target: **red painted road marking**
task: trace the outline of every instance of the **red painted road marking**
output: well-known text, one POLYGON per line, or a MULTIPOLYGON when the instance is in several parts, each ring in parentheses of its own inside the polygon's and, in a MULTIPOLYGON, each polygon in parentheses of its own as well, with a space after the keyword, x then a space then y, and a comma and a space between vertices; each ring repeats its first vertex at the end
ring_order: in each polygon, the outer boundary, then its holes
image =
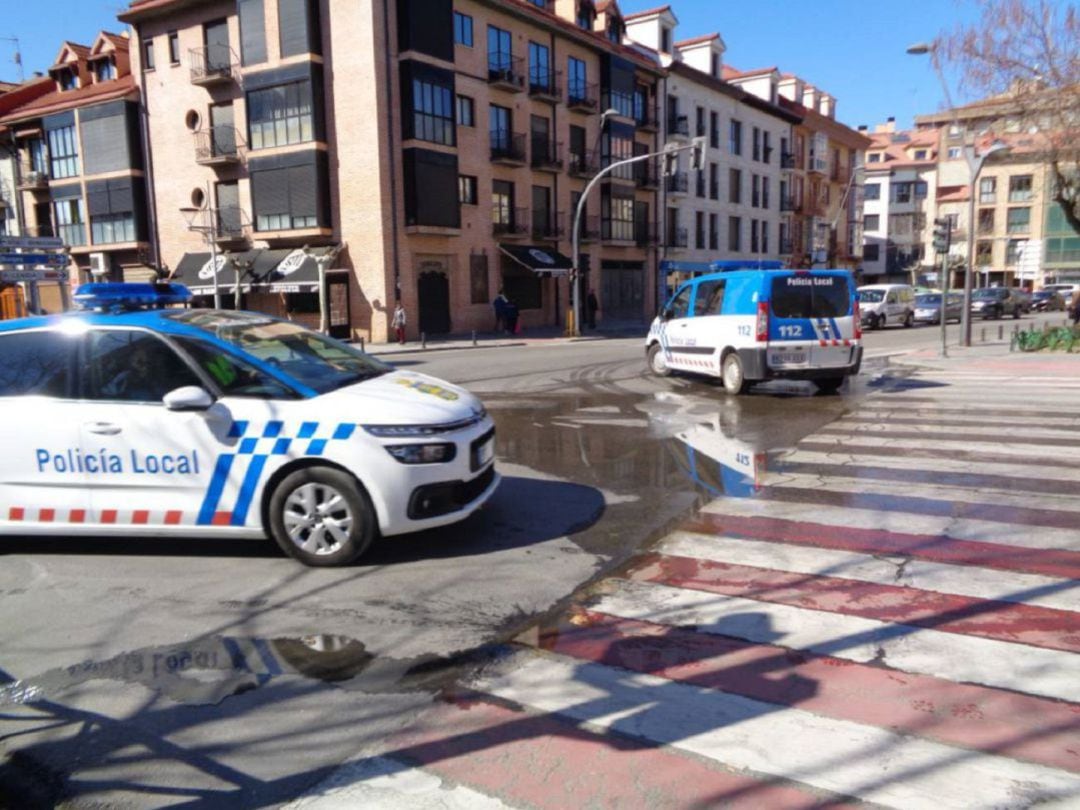
POLYGON ((149 515, 149 510, 136 510, 133 514, 132 523, 137 525, 148 523, 149 515))
POLYGON ((925 561, 984 567, 998 570, 1031 573, 1066 579, 1080 579, 1080 553, 1066 550, 1024 548, 986 542, 961 540, 942 535, 909 534, 876 529, 856 528, 764 517, 747 517, 700 512, 697 517, 680 527, 688 531, 709 534, 724 534, 735 537, 865 553, 902 555, 925 561))
POLYGON ((180 524, 182 516, 182 512, 180 511, 172 510, 165 513, 165 525, 175 525, 180 524))
POLYGON ((9 520, 14 521, 20 521, 24 520, 25 514, 25 510, 21 507, 9 507, 9 520))
POLYGON ((665 807, 800 808, 843 805, 830 803, 831 796, 733 773, 667 749, 609 734, 592 733, 556 716, 512 709, 470 696, 436 706, 387 742, 397 749, 384 751, 383 756, 403 759, 403 769, 414 763, 427 771, 513 803, 541 809, 562 810, 569 807, 665 807))
POLYGON ((932 629, 938 631, 1019 643, 1069 652, 1080 652, 1080 627, 1077 614, 1065 610, 928 591, 910 587, 886 585, 813 574, 794 573, 685 557, 645 553, 625 576, 630 579, 796 607, 932 629))
POLYGON ((85 510, 81 509, 73 509, 70 512, 69 522, 74 523, 83 523, 85 520, 85 510))
POLYGON ((53 522, 55 518, 55 509, 49 508, 43 508, 39 510, 39 522, 53 522))
POLYGON ((764 644, 580 610, 572 623, 542 633, 539 647, 563 655, 785 706, 792 706, 824 716, 866 724, 1080 773, 1080 705, 973 685, 764 644))
POLYGON ((117 510, 103 510, 101 513, 101 523, 106 524, 115 524, 117 517, 117 510))

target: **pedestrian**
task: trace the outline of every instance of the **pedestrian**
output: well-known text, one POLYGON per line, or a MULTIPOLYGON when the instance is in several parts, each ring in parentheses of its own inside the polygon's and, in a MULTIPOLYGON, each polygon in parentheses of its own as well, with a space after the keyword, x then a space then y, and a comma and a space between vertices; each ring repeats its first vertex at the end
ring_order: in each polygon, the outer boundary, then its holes
POLYGON ((492 303, 495 315, 495 331, 497 334, 506 330, 506 312, 509 301, 505 295, 503 289, 500 289, 497 296, 492 303))
POLYGON ((1070 301, 1069 308, 1074 326, 1076 325, 1080 325, 1080 287, 1073 294, 1070 301))
POLYGON ((589 329, 596 329, 596 314, 599 306, 597 297, 593 288, 589 288, 586 300, 587 324, 589 329))
POLYGON ((407 318, 406 313, 400 301, 396 305, 392 319, 392 325, 395 331, 396 337, 399 344, 403 344, 406 342, 405 337, 407 318))
POLYGON ((518 319, 519 315, 518 308, 514 303, 507 301, 505 308, 506 329, 508 334, 517 334, 518 330, 518 319))

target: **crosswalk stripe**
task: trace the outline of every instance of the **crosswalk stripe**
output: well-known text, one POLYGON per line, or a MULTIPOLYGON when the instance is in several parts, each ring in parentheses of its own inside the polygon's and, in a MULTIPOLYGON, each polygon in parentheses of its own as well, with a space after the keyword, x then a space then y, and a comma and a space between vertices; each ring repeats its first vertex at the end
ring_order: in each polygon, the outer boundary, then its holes
POLYGON ((875 620, 901 625, 1075 653, 1080 652, 1080 635, 1075 632, 1080 620, 1080 613, 1013 602, 981 599, 890 584, 880 584, 819 574, 810 578, 801 574, 739 564, 657 554, 646 554, 639 557, 625 576, 634 581, 649 582, 710 593, 875 620))
POLYGON ((1076 676, 1075 657, 1070 653, 904 625, 855 616, 830 613, 793 606, 629 580, 611 581, 611 592, 599 596, 589 609, 621 617, 682 626, 696 626, 699 630, 764 643, 771 643, 864 663, 875 661, 898 670, 1076 702, 1080 701, 1080 680, 1076 676))
POLYGON ((1003 754, 1080 773, 1080 760, 1075 751, 1078 728, 1075 706, 1057 701, 909 673, 900 676, 888 668, 788 650, 778 645, 753 643, 724 636, 579 610, 572 619, 539 639, 542 649, 570 657, 782 705, 794 705, 821 715, 883 727, 989 753, 1003 754))
POLYGON ((969 446, 960 447, 950 446, 946 451, 937 443, 907 441, 902 445, 884 440, 862 437, 852 437, 846 438, 826 436, 802 440, 798 445, 799 450, 842 456, 849 454, 887 458, 891 460, 908 459, 941 459, 946 457, 960 462, 971 463, 1005 464, 1031 467, 1036 471, 1042 469, 1069 472, 1080 471, 1080 459, 1062 456, 1050 457, 1017 452, 1003 447, 999 453, 997 448, 986 446, 981 449, 974 449, 969 446))
POLYGON ((1030 574, 930 562, 899 555, 889 557, 888 552, 860 553, 755 540, 727 535, 713 536, 676 530, 656 546, 655 551, 667 555, 766 568, 808 575, 825 575, 879 584, 896 584, 928 591, 957 594, 979 599, 1006 601, 1021 601, 1039 606, 1080 612, 1080 586, 1071 580, 1030 574))
POLYGON ((821 717, 810 712, 589 663, 582 663, 548 654, 522 653, 510 657, 479 676, 475 685, 487 693, 542 711, 556 712, 573 720, 696 754, 710 760, 874 802, 914 808, 993 806, 1080 797, 1080 776, 1044 766, 979 753, 852 722, 821 717))
MULTIPOLYGON (((909 420, 898 420, 868 421, 857 419, 841 418, 828 424, 822 431, 832 434, 844 432, 856 435, 867 433, 874 434, 881 433, 888 434, 901 432, 912 437, 918 437, 925 434, 938 435, 945 432, 954 437, 977 436, 990 436, 994 430, 1000 429, 985 423, 971 424, 940 420, 921 421, 909 420)), ((1053 446, 1058 443, 1064 448, 1076 439, 1076 426, 1051 427, 1040 425, 1024 425, 1022 432, 1017 431, 1018 425, 1014 424, 1002 429, 999 439, 1002 443, 1011 443, 1022 439, 1025 444, 1035 439, 1053 446)))
POLYGON ((827 436, 866 437, 886 439, 893 442, 918 441, 935 441, 944 449, 953 443, 983 445, 993 448, 1023 448, 1027 452, 1046 452, 1048 448, 1065 448, 1071 437, 1067 438, 1059 436, 1030 436, 1025 432, 1021 438, 1007 436, 985 431, 965 432, 955 431, 951 429, 944 430, 936 426, 924 430, 914 429, 910 426, 861 426, 850 430, 842 426, 834 427, 830 425, 820 429, 813 437, 818 440, 827 436))
POLYGON ((942 412, 930 410, 877 410, 861 409, 845 416, 831 424, 889 424, 912 425, 973 426, 991 427, 1014 431, 1021 425, 1032 425, 1038 428, 1055 428, 1062 429, 1080 427, 1080 418, 1039 413, 1003 415, 996 419, 985 414, 974 414, 966 408, 942 412))

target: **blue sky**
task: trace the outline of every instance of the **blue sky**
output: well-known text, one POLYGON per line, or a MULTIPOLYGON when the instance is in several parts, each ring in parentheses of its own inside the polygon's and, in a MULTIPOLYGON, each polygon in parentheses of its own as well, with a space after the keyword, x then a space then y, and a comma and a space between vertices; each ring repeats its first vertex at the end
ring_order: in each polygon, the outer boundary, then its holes
MULTIPOLYGON (((915 41, 928 40, 961 22, 975 19, 974 0, 907 0, 903 3, 878 4, 848 0, 679 0, 671 5, 680 22, 676 35, 681 39, 718 31, 728 47, 725 62, 743 70, 775 65, 783 72, 794 72, 838 98, 838 118, 850 126, 879 124, 894 115, 900 127, 909 127, 914 115, 938 110, 943 105, 941 86, 926 57, 907 56, 904 49, 915 41)), ((15 44, 1 37, 19 37, 25 75, 48 68, 65 38, 89 44, 99 29, 122 30, 115 16, 126 4, 120 0, 2 0, 5 9, 0 21, 0 80, 17 81, 19 71, 13 60, 15 44)), ((663 4, 654 0, 621 0, 620 6, 626 14, 663 4)), ((954 77, 948 77, 955 101, 962 101, 954 77)))

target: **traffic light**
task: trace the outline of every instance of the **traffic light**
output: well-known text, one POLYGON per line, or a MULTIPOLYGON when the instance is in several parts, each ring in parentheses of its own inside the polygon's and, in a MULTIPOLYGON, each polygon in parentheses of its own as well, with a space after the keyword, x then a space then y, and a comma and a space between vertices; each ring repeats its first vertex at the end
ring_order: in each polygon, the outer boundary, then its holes
POLYGON ((951 242, 951 219, 947 217, 942 218, 935 218, 934 222, 933 241, 933 246, 936 252, 941 253, 948 253, 951 242))
POLYGON ((706 139, 704 136, 694 137, 692 142, 691 163, 691 169, 694 171, 704 171, 706 163, 706 139))
POLYGON ((679 147, 675 144, 666 144, 664 148, 664 154, 663 158, 664 164, 664 175, 669 177, 675 175, 678 169, 678 157, 679 147))

